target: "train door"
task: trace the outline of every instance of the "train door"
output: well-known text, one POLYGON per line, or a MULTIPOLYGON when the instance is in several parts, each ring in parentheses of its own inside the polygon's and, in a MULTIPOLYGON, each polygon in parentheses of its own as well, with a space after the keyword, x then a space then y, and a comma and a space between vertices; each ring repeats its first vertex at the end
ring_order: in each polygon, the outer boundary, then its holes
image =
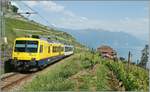
POLYGON ((59 55, 60 57, 61 54, 61 46, 58 47, 59 55))
POLYGON ((40 46, 39 50, 40 56, 39 56, 41 60, 43 57, 43 44, 40 44, 40 46))

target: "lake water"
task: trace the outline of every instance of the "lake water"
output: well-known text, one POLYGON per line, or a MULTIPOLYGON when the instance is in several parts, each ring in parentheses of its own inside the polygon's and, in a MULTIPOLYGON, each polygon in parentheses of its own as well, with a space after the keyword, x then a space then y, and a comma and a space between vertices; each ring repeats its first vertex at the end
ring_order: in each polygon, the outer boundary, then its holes
POLYGON ((140 60, 141 56, 141 52, 144 47, 125 47, 119 48, 115 47, 117 48, 113 48, 117 51, 118 57, 123 57, 127 60, 128 59, 128 55, 129 51, 131 52, 132 56, 132 62, 138 63, 137 62, 137 60, 140 60))

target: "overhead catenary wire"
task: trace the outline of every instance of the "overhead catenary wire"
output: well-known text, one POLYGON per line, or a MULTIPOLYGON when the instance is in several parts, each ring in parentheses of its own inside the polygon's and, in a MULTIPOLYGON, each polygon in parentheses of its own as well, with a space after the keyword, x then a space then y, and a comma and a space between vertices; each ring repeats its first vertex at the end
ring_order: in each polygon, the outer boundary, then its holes
POLYGON ((25 3, 21 1, 21 3, 32 11, 33 11, 34 14, 36 14, 42 19, 46 22, 49 27, 54 27, 54 26, 50 24, 48 20, 43 17, 40 13, 33 9, 25 3))

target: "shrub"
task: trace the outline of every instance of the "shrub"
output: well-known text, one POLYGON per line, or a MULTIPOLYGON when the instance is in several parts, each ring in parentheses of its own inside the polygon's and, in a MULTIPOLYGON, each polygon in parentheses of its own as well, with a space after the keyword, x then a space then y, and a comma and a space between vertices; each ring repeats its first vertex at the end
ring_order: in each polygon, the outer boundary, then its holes
POLYGON ((126 64, 125 64, 121 62, 115 62, 109 61, 111 62, 106 62, 106 65, 116 74, 118 79, 122 81, 124 86, 125 86, 125 89, 129 91, 135 91, 140 90, 140 91, 142 90, 147 91, 148 89, 148 83, 149 85, 148 80, 148 71, 144 70, 143 69, 133 65, 130 65, 130 69, 127 69, 126 64), (137 69, 138 68, 140 69, 137 69))

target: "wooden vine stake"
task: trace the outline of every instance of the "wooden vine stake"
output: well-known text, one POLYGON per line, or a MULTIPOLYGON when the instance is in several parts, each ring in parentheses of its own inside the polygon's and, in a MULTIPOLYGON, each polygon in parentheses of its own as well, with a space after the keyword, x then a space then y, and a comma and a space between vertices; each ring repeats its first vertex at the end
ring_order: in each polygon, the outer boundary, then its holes
POLYGON ((127 69, 129 73, 130 70, 130 66, 131 60, 131 52, 129 50, 128 57, 128 64, 127 68, 129 69, 127 69))

